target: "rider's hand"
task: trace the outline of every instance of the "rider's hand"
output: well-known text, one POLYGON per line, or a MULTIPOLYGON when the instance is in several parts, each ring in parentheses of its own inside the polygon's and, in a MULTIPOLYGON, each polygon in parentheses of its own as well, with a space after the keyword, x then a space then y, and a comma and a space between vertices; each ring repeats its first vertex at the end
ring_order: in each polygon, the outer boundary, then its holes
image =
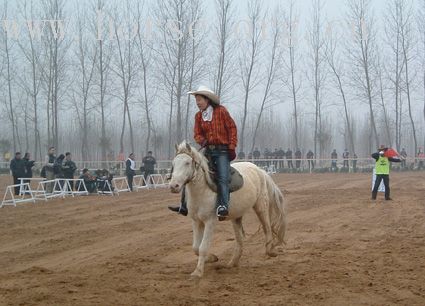
POLYGON ((236 151, 233 149, 229 149, 228 153, 229 157, 229 160, 232 161, 236 158, 236 151))

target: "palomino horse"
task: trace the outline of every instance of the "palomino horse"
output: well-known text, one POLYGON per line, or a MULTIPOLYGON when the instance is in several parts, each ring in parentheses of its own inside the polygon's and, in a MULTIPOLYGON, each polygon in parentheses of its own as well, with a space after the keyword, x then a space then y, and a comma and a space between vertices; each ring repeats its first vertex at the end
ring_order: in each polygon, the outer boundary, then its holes
MULTIPOLYGON (((259 219, 264 231, 266 240, 266 254, 270 256, 278 256, 275 247, 283 243, 286 227, 286 213, 282 194, 277 186, 266 172, 250 162, 241 162, 232 164, 240 173, 245 181, 243 187, 237 191, 231 193, 229 205, 229 215, 225 220, 232 220, 236 243, 233 255, 228 265, 229 267, 237 266, 241 257, 244 233, 242 225, 242 219, 249 209, 253 208, 259 219)), ((217 194, 211 190, 210 186, 214 183, 209 174, 208 162, 205 156, 185 142, 176 147, 176 155, 173 161, 173 171, 170 183, 171 192, 178 193, 185 185, 186 198, 189 215, 192 219, 193 235, 193 251, 199 256, 197 266, 191 275, 196 278, 203 275, 205 262, 214 262, 218 260, 216 256, 208 253, 217 219, 216 214, 216 200, 217 194)))

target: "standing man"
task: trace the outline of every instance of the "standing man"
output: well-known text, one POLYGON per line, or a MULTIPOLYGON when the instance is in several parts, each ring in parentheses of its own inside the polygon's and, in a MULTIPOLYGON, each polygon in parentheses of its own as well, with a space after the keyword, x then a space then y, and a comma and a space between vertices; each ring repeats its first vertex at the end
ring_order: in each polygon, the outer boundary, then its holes
POLYGON ((378 152, 374 153, 370 156, 376 160, 375 166, 376 178, 373 189, 372 194, 372 200, 376 200, 378 190, 382 180, 384 181, 385 189, 385 200, 392 200, 390 197, 389 174, 390 170, 390 162, 400 162, 401 160, 396 157, 388 157, 387 153, 389 149, 382 145, 378 148, 378 152))
MULTIPOLYGON (((35 161, 33 160, 31 160, 31 154, 27 152, 25 154, 23 159, 25 163, 25 177, 28 178, 32 178, 33 176, 32 168, 34 167, 35 161)), ((30 180, 26 181, 29 182, 29 181, 30 180)))
POLYGON ((307 161, 308 161, 309 171, 314 170, 314 162, 313 160, 314 156, 314 152, 313 154, 312 150, 309 150, 306 155, 307 161))
MULTIPOLYGON (((75 162, 72 161, 72 157, 70 152, 66 152, 65 155, 65 161, 62 168, 63 170, 64 178, 67 179, 74 179, 74 174, 77 169, 75 162)), ((68 182, 70 183, 71 190, 75 189, 74 188, 74 182, 72 181, 68 182)))
MULTIPOLYGON (((54 166, 56 161, 55 151, 55 147, 50 147, 48 151, 48 154, 46 155, 44 165, 46 177, 47 180, 54 180, 55 178, 54 166)), ((49 193, 53 193, 53 189, 54 183, 48 183, 46 187, 46 191, 49 193)))
POLYGON ((338 170, 337 165, 337 161, 338 155, 335 148, 334 150, 333 148, 333 152, 331 154, 331 171, 333 171, 337 172, 338 170))
POLYGON ((126 161, 126 174, 130 191, 133 191, 133 180, 134 174, 135 176, 136 167, 134 159, 135 157, 134 153, 131 153, 126 161))
POLYGON ((358 157, 356 153, 354 153, 352 162, 353 168, 353 172, 356 173, 357 171, 357 161, 358 157))
POLYGON ((152 151, 148 151, 148 152, 147 156, 144 157, 142 161, 144 166, 144 177, 147 184, 149 184, 148 179, 148 178, 152 173, 153 175, 155 171, 154 169, 156 164, 156 160, 153 156, 152 151))
MULTIPOLYGON (((25 161, 21 158, 21 154, 20 152, 16 152, 15 154, 15 158, 11 160, 10 164, 10 168, 13 178, 14 185, 20 184, 19 178, 25 178, 26 171, 25 170, 25 161)), ((14 187, 15 195, 19 195, 20 191, 20 186, 16 186, 14 187)))
POLYGON ((301 165, 302 153, 300 149, 298 147, 295 153, 296 165, 297 172, 298 171, 299 171, 301 165))
POLYGON ((292 151, 289 147, 288 150, 286 152, 286 156, 288 167, 289 169, 293 169, 292 155, 292 151))
POLYGON ((344 168, 348 169, 349 167, 349 163, 348 159, 349 157, 349 153, 347 149, 345 149, 343 155, 343 168, 344 168))

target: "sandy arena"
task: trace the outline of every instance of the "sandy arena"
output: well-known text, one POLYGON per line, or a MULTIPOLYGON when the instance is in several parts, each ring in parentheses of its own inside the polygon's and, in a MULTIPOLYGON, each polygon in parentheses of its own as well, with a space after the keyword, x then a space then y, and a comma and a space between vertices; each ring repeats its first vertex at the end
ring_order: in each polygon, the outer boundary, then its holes
MULTIPOLYGON (((263 233, 258 231, 259 223, 253 212, 243 221, 247 235, 240 267, 228 269, 224 266, 230 258, 234 242, 231 222, 221 222, 216 229, 212 251, 220 258, 219 262, 207 265, 204 278, 199 281, 190 280, 189 276, 196 264, 196 258, 191 249, 191 220, 168 211, 167 204, 178 203, 179 197, 164 189, 122 194, 118 197, 92 196, 52 200, 35 204, 20 204, 16 207, 5 207, 0 210, 0 305, 303 305, 425 305, 425 173, 421 172, 391 173, 392 196, 394 201, 384 203, 382 193, 376 202, 370 201, 370 174, 280 174, 273 177, 284 192, 288 210, 287 243, 277 258, 266 258, 263 233)), ((5 185, 11 180, 7 177, 0 177, 0 195, 4 194, 5 185)))

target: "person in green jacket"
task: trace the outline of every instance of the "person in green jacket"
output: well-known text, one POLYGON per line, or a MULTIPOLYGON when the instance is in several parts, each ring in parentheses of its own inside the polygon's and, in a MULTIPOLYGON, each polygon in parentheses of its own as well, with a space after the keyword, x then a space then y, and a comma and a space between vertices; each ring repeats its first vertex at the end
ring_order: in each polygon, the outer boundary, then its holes
POLYGON ((372 192, 372 200, 376 200, 378 190, 382 180, 384 181, 385 191, 385 200, 392 200, 390 197, 389 174, 390 170, 390 162, 401 162, 401 159, 396 157, 387 157, 385 153, 389 150, 383 145, 381 145, 377 152, 372 154, 372 158, 374 158, 376 162, 375 164, 376 178, 372 192))

